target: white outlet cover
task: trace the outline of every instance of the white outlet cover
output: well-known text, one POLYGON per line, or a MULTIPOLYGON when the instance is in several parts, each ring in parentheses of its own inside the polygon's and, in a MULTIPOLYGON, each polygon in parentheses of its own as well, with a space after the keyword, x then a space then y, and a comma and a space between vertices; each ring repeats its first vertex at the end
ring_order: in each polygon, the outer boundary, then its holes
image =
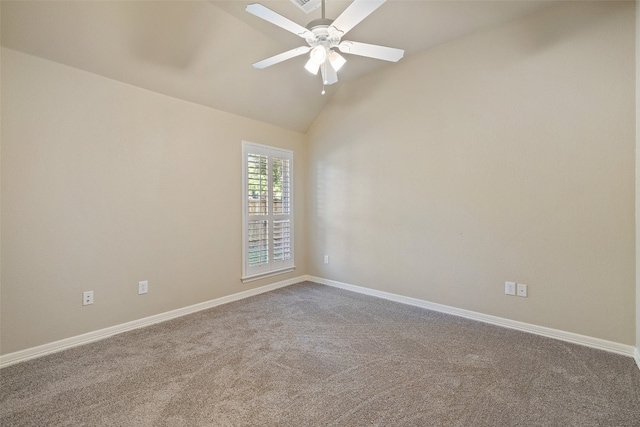
POLYGON ((89 305, 93 304, 94 299, 93 292, 94 291, 87 291, 83 292, 83 306, 89 305))
POLYGON ((508 281, 506 282, 505 283, 505 294, 510 295, 516 295, 516 284, 517 283, 508 281))

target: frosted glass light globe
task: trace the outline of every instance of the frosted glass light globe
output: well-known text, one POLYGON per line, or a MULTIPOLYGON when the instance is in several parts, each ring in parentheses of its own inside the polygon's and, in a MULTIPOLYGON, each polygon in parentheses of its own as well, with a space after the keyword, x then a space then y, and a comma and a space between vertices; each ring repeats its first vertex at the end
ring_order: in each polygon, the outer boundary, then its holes
POLYGON ((322 65, 326 60, 327 58, 327 54, 326 49, 323 45, 318 45, 312 49, 310 54, 310 58, 314 63, 318 65, 322 65))

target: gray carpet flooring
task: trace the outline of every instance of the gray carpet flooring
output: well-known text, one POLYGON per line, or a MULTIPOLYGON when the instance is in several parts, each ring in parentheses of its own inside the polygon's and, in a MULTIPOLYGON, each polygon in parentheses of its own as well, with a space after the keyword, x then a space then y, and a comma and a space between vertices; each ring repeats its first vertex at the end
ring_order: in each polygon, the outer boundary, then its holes
POLYGON ((7 426, 582 426, 640 426, 640 371, 630 358, 316 284, 305 282, 79 347, 0 370, 0 425, 7 426))

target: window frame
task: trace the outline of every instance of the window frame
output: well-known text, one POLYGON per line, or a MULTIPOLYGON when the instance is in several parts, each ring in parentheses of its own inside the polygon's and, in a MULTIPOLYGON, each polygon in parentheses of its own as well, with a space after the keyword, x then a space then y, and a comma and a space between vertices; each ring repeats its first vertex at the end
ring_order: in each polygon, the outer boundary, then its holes
POLYGON ((242 250, 242 274, 241 279, 243 283, 289 272, 295 270, 294 254, 295 250, 294 243, 294 198, 293 194, 294 182, 294 151, 247 141, 242 141, 242 250), (249 154, 253 154, 267 157, 267 174, 268 180, 267 211, 266 215, 250 215, 249 210, 249 199, 248 158, 249 154), (289 214, 278 214, 274 213, 273 194, 273 158, 288 160, 289 164, 289 214), (251 266, 249 262, 249 223, 260 219, 268 221, 268 261, 263 264, 251 266), (290 259, 274 260, 274 221, 283 220, 289 220, 290 259))

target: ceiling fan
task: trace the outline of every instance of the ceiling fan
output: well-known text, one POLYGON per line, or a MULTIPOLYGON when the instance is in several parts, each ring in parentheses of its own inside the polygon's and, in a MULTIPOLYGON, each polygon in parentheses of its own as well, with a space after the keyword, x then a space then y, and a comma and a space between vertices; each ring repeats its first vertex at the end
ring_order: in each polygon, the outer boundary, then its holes
POLYGON ((325 0, 322 0, 322 18, 311 21, 306 27, 300 25, 262 5, 257 3, 247 5, 246 11, 305 39, 308 45, 295 48, 253 64, 254 68, 262 69, 281 62, 311 52, 305 67, 309 72, 316 75, 321 72, 323 85, 331 85, 338 81, 337 72, 346 62, 345 58, 335 50, 337 48, 340 52, 394 62, 400 60, 404 54, 404 50, 400 49, 352 41, 342 40, 344 35, 383 4, 387 0, 354 0, 335 20, 325 19, 325 0))

